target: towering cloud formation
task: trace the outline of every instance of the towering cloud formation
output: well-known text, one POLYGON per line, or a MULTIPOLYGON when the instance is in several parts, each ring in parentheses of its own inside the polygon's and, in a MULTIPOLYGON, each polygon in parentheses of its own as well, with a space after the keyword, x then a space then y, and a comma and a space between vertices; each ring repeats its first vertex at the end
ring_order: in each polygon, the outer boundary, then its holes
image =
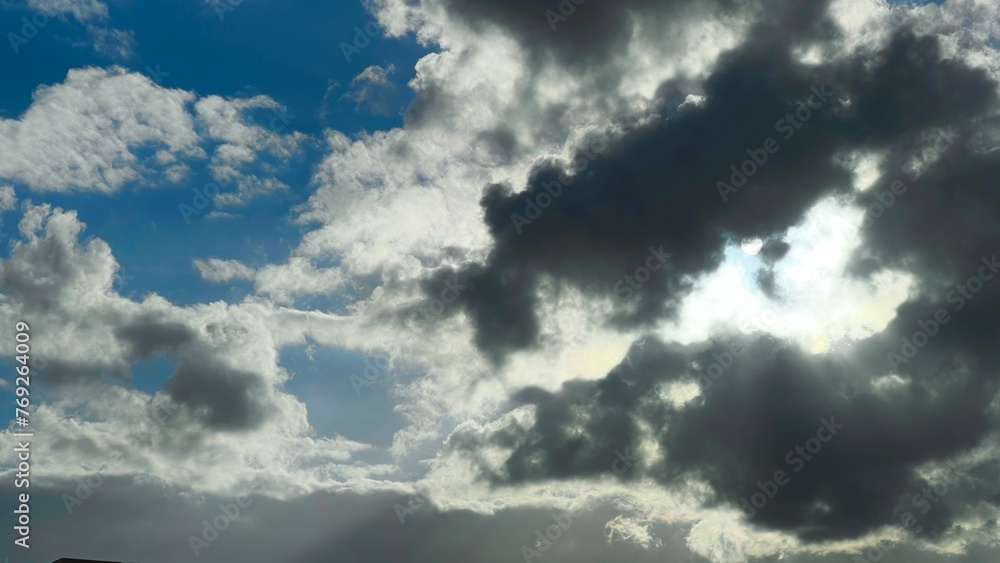
MULTIPOLYGON (((684 83, 674 79, 659 86, 659 110, 639 123, 622 125, 606 150, 594 156, 585 138, 570 165, 547 162, 535 165, 523 190, 500 184, 487 187, 481 203, 494 244, 485 263, 465 266, 469 289, 458 296, 474 324, 478 348, 497 363, 539 343, 539 284, 546 279, 597 297, 607 294, 617 278, 641 265, 651 246, 673 251, 663 271, 652 273, 635 300, 620 302, 607 322, 623 330, 671 322, 698 279, 717 269, 730 242, 752 236, 779 238, 823 198, 834 197, 865 210, 880 202, 884 211, 868 227, 849 274, 867 279, 884 270, 906 271, 918 286, 886 329, 841 350, 817 356, 752 335, 734 334, 686 346, 650 343, 599 381, 565 383, 556 393, 530 387, 511 397, 512 406, 531 405, 535 422, 496 430, 483 440, 459 435, 456 440, 509 451, 501 466, 481 465, 482 475, 494 484, 518 484, 601 475, 618 449, 641 450, 647 440, 659 451, 620 479, 651 478, 670 489, 696 479, 711 485, 710 504, 743 506, 751 523, 796 534, 804 541, 853 538, 899 522, 902 513, 913 512, 912 495, 936 483, 926 468, 985 445, 996 427, 1000 290, 989 285, 1000 269, 999 153, 996 149, 997 81, 986 72, 944 55, 938 38, 901 26, 880 49, 808 65, 796 55, 805 42, 824 49, 842 41, 824 3, 763 2, 765 14, 739 46, 725 53, 698 92, 705 99, 674 110, 670 103, 684 93, 684 83), (839 155, 853 152, 883 154, 883 170, 905 170, 906 189, 889 173, 867 190, 857 193, 839 155), (663 386, 694 381, 701 387, 697 397, 682 407, 661 401, 663 386), (788 473, 776 495, 771 483, 777 470, 788 473), (745 500, 765 491, 768 502, 750 506, 745 500), (813 450, 819 428, 831 442, 813 450)), ((548 33, 530 6, 448 2, 448 6, 476 24, 505 27, 537 56, 593 71, 622 48, 640 15, 655 17, 684 3, 581 4, 563 33, 548 33)), ((975 503, 996 497, 995 457, 969 466, 957 489, 943 502, 918 507, 920 525, 910 532, 937 539, 980 509, 975 503)), ((779 259, 789 248, 768 251, 779 259)))

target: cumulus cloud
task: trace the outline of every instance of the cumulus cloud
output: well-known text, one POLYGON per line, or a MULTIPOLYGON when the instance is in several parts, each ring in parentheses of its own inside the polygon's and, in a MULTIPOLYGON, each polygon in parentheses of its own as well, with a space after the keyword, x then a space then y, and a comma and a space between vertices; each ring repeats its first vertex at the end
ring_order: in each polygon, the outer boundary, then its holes
POLYGON ((66 14, 71 14, 77 21, 84 22, 106 19, 109 14, 107 4, 98 0, 28 0, 28 6, 50 16, 66 14))
POLYGON ((191 93, 161 88, 144 76, 117 69, 88 68, 70 71, 62 84, 38 88, 34 93, 32 105, 21 118, 0 120, 4 158, 0 158, 0 176, 25 184, 36 190, 66 191, 72 189, 109 193, 117 190, 127 183, 142 181, 146 170, 156 164, 142 161, 137 154, 139 147, 158 147, 183 156, 196 157, 202 153, 187 106, 195 98, 191 93))
POLYGON ((203 278, 210 281, 217 282, 223 282, 235 280, 248 280, 253 278, 255 271, 235 260, 231 260, 209 259, 210 260, 196 260, 195 265, 203 278))
POLYGON ((8 211, 14 209, 17 201, 16 195, 13 186, 5 185, 0 187, 0 211, 8 211))
POLYGON ((287 109, 266 96, 257 96, 247 99, 227 99, 217 96, 208 96, 195 103, 195 110, 200 122, 206 125, 209 137, 222 143, 213 152, 210 167, 213 176, 222 183, 235 182, 238 191, 222 193, 215 198, 219 205, 240 205, 257 195, 287 189, 287 185, 267 173, 276 169, 267 162, 258 162, 266 156, 272 157, 280 169, 296 152, 304 137, 301 133, 281 134, 295 116, 288 114, 287 109), (268 110, 266 120, 267 126, 248 123, 243 117, 249 110, 268 110), (261 172, 250 172, 245 169, 253 163, 262 168, 261 172))
POLYGON ((176 183, 190 175, 192 167, 207 158, 205 146, 215 144, 208 166, 213 176, 225 186, 233 186, 216 196, 218 204, 242 204, 254 196, 288 188, 274 176, 297 151, 303 135, 290 131, 284 132, 293 117, 276 102, 266 96, 227 99, 217 96, 197 97, 194 93, 161 87, 144 75, 116 67, 71 70, 63 83, 40 87, 35 91, 32 104, 20 118, 0 120, 2 156, 0 160, 0 177, 23 184, 36 191, 86 191, 110 194, 126 188, 176 183), (248 114, 255 110, 269 110, 263 124, 257 124, 248 114))

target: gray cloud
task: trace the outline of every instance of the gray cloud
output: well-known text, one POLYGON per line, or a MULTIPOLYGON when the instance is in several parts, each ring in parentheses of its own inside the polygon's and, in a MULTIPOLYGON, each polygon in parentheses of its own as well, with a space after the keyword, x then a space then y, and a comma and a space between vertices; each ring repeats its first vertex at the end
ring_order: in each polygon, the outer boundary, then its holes
MULTIPOLYGON (((834 161, 840 151, 887 150, 890 170, 900 168, 926 135, 946 126, 961 140, 913 182, 912 194, 869 229, 853 270, 860 277, 891 268, 913 273, 922 291, 901 306, 891 326, 847 351, 817 357, 741 335, 685 347, 664 344, 644 352, 638 368, 621 365, 598 382, 569 382, 556 393, 530 388, 514 396, 510 406, 535 405, 538 418, 530 429, 508 428, 491 435, 487 444, 513 449, 499 473, 482 466, 483 477, 495 486, 599 475, 619 447, 639 448, 642 424, 648 424, 666 459, 622 478, 652 477, 667 488, 680 487, 692 475, 710 483, 717 502, 735 506, 758 490, 757 482, 786 467, 785 454, 814 435, 823 417, 835 417, 849 427, 750 521, 758 526, 792 532, 805 541, 854 538, 899 521, 913 493, 929 485, 916 468, 970 451, 998 426, 988 410, 996 394, 1000 301, 995 290, 985 290, 962 311, 947 302, 948 288, 964 281, 1000 250, 995 200, 1000 171, 998 153, 973 150, 968 140, 987 123, 995 127, 997 85, 986 73, 942 57, 938 40, 901 28, 881 52, 809 68, 793 60, 791 50, 807 33, 784 33, 765 20, 744 44, 725 55, 704 85, 704 104, 627 131, 609 150, 572 173, 572 183, 527 226, 512 222, 566 171, 552 164, 537 165, 521 193, 503 185, 489 186, 481 203, 495 244, 485 264, 465 267, 471 287, 459 297, 475 325, 477 346, 496 362, 537 344, 537 285, 543 276, 599 296, 641 260, 648 247, 661 244, 675 252, 668 269, 653 278, 635 305, 622 305, 609 322, 623 328, 638 328, 671 319, 696 278, 715 270, 730 239, 780 236, 823 196, 854 197, 848 176, 834 161), (734 341, 748 350, 687 409, 670 408, 655 398, 659 384, 698 380, 698 371, 725 355, 734 341), (920 360, 890 367, 885 355, 942 307, 954 318, 920 350, 920 360), (715 188, 770 135, 781 147, 723 202, 715 188), (903 377, 905 394, 887 399, 874 382, 893 373, 903 377), (830 91, 793 130, 789 118, 811 94, 830 91), (775 135, 784 116, 788 136, 775 135)), ((996 486, 971 477, 950 497, 927 513, 918 534, 934 540, 953 528, 960 515, 971 513, 975 489, 993 491, 996 486)), ((818 3, 785 12, 820 39, 833 39, 818 3)), ((787 244, 769 244, 764 257, 772 265, 788 251, 787 244)), ((889 186, 886 180, 856 198, 865 207, 889 186)), ((663 101, 677 97, 670 82, 660 87, 663 101)), ((766 269, 760 281, 765 291, 776 291, 766 269)), ((455 441, 483 446, 475 437, 458 435, 455 441)))

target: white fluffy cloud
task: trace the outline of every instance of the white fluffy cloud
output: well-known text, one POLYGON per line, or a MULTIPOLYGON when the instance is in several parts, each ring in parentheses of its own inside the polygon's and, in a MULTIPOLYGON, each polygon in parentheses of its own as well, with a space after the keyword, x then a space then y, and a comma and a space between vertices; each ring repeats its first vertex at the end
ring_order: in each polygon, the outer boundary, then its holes
POLYGON ((180 156, 195 157, 202 155, 194 122, 187 108, 195 96, 185 91, 161 88, 144 76, 119 69, 88 68, 70 71, 62 84, 40 87, 34 93, 32 105, 20 119, 0 119, 0 177, 23 183, 36 190, 66 191, 72 189, 110 193, 130 182, 140 182, 152 172, 153 163, 141 160, 138 154, 140 148, 162 148, 180 156))
POLYGON ((116 67, 71 70, 63 83, 37 88, 30 108, 18 119, 0 119, 0 178, 24 184, 35 191, 85 191, 113 193, 126 187, 176 183, 188 176, 193 166, 208 157, 202 145, 210 141, 222 142, 215 149, 208 164, 213 176, 227 186, 236 186, 215 196, 219 204, 242 204, 256 195, 287 187, 273 176, 290 156, 296 154, 303 135, 290 131, 290 117, 276 101, 262 95, 247 99, 228 99, 217 96, 199 98, 191 92, 161 87, 145 76, 116 67), (257 109, 272 110, 265 125, 255 124, 248 113, 257 109), (260 161, 264 158, 275 160, 277 164, 260 161))
POLYGON ((226 192, 216 197, 218 205, 237 205, 245 203, 254 196, 288 188, 285 184, 270 176, 244 172, 244 168, 259 160, 264 155, 274 157, 280 163, 285 161, 298 151, 299 144, 305 137, 300 133, 282 134, 294 117, 275 101, 265 96, 257 96, 247 99, 226 99, 219 96, 208 96, 195 103, 195 111, 199 120, 207 129, 209 137, 222 142, 213 153, 210 165, 211 172, 216 179, 224 183, 235 182, 237 193, 226 192), (249 110, 264 109, 270 110, 265 126, 248 123, 242 118, 249 110))
POLYGON ((13 187, 8 185, 0 186, 0 212, 14 209, 17 201, 13 187))
POLYGON ((335 268, 318 268, 306 258, 294 256, 285 264, 267 265, 256 270, 234 260, 221 260, 217 259, 195 260, 194 264, 203 279, 214 282, 223 282, 235 280, 251 280, 255 282, 255 289, 258 294, 270 296, 276 303, 285 304, 292 303, 296 295, 331 295, 343 288, 345 279, 341 271, 335 268))
POLYGON ((109 13, 107 5, 99 0, 28 0, 28 6, 50 16, 66 14, 70 14, 78 21, 85 22, 107 18, 109 13))

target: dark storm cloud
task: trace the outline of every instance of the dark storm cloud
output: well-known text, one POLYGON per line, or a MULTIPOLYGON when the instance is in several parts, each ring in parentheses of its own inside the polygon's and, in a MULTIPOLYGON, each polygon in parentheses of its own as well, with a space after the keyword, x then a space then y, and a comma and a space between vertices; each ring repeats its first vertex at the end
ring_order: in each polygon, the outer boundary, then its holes
MULTIPOLYGON (((989 428, 984 411, 990 401, 976 387, 952 386, 932 397, 918 388, 905 398, 887 399, 874 392, 865 376, 875 375, 833 356, 809 356, 790 348, 771 355, 767 345, 757 343, 705 391, 704 401, 684 410, 659 441, 671 461, 652 471, 667 480, 689 473, 699 474, 711 484, 721 500, 739 505, 759 490, 757 482, 768 482, 779 469, 787 472, 791 480, 749 521, 763 526, 792 531, 807 540, 853 537, 900 520, 896 510, 903 505, 911 510, 910 497, 926 485, 912 469, 920 462, 944 459, 976 444, 989 428), (826 422, 844 426, 814 455, 794 449, 817 435, 826 422)), ((923 519, 925 535, 941 533, 950 515, 946 504, 938 504, 923 519)))
POLYGON ((996 102, 995 86, 982 69, 972 69, 955 60, 941 60, 942 55, 937 39, 933 37, 917 37, 905 29, 896 35, 878 61, 870 76, 860 67, 861 60, 845 70, 856 84, 853 97, 856 101, 850 116, 858 140, 875 147, 888 143, 898 143, 902 137, 907 138, 915 132, 936 126, 956 126, 967 125, 968 116, 978 114, 996 102))
MULTIPOLYGON (((621 365, 599 382, 570 381, 558 392, 553 394, 537 388, 526 388, 511 398, 512 406, 536 405, 536 421, 532 429, 507 429, 502 434, 490 437, 491 443, 514 449, 500 474, 492 473, 488 476, 494 484, 515 483, 558 478, 573 478, 597 475, 610 468, 618 451, 636 450, 640 437, 633 411, 643 408, 643 400, 652 394, 657 383, 678 378, 684 369, 684 349, 676 346, 666 346, 650 339, 640 354, 633 350, 629 355, 635 357, 632 367, 621 365)), ((460 434, 453 437, 455 446, 468 445, 470 438, 460 434)), ((672 415, 660 409, 656 413, 662 423, 672 415)), ((625 478, 637 478, 637 473, 625 473, 625 478)))
MULTIPOLYGON (((537 343, 536 286, 544 276, 598 296, 612 294, 615 280, 641 266, 649 248, 662 246, 674 255, 608 322, 631 329, 670 318, 697 278, 717 268, 727 242, 750 236, 770 237, 759 282, 768 295, 777 296, 772 268, 790 249, 779 237, 822 197, 856 198, 858 206, 889 205, 868 228, 851 272, 864 277, 889 268, 914 274, 919 288, 885 330, 847 349, 817 357, 752 336, 731 335, 689 346, 651 344, 597 382, 570 381, 554 394, 532 387, 514 395, 510 406, 536 405, 536 420, 531 428, 509 427, 488 437, 456 434, 453 445, 492 445, 512 449, 500 471, 481 470, 493 486, 600 475, 622 449, 637 450, 646 423, 666 460, 622 479, 652 478, 666 487, 680 487, 690 475, 707 480, 715 494, 713 502, 738 506, 781 469, 791 477, 749 520, 758 526, 789 531, 808 541, 854 537, 897 522, 906 511, 919 514, 920 527, 909 531, 933 540, 946 531, 979 499, 977 490, 997 491, 985 477, 966 476, 949 496, 922 513, 913 497, 930 485, 915 470, 921 464, 949 459, 975 446, 1000 423, 987 410, 997 393, 1000 325, 1000 230, 1000 153, 975 152, 972 140, 980 126, 995 126, 996 86, 984 72, 942 57, 937 39, 899 30, 882 52, 809 69, 788 54, 799 39, 834 39, 822 3, 800 3, 780 16, 757 24, 746 43, 723 56, 703 86, 704 103, 627 132, 593 158, 581 147, 572 176, 553 162, 536 166, 521 194, 504 185, 489 186, 481 202, 495 245, 485 264, 466 267, 470 287, 457 298, 474 320, 477 346, 494 361, 537 343), (858 196, 835 156, 849 150, 879 150, 888 153, 882 181, 858 196), (945 156, 922 173, 903 176, 909 189, 890 205, 884 201, 897 171, 943 129, 952 137, 945 156), (659 386, 674 381, 699 381, 703 396, 681 410, 658 399, 659 386), (739 187, 730 177, 770 136, 780 145, 739 187), (795 452, 831 420, 845 426, 809 461, 795 452), (918 329, 926 332, 906 361, 891 358, 918 329), (795 125, 787 118, 818 92, 825 93, 795 125), (903 378, 892 390, 875 381, 892 373, 903 378), (801 23, 790 33, 773 24, 783 18, 801 23), (719 180, 739 188, 720 199, 719 180), (950 320, 928 325, 942 309, 950 320), (719 378, 704 375, 711 365, 718 365, 719 378)), ((571 52, 574 36, 539 38, 540 48, 593 64, 601 48, 571 52)), ((485 2, 474 13, 529 37, 526 11, 494 16, 485 2)), ((611 18, 605 47, 626 34, 611 18)), ((680 83, 663 84, 661 100, 677 99, 680 83)))
POLYGON ((200 416, 208 427, 218 430, 247 430, 260 426, 268 417, 267 384, 259 374, 233 368, 221 362, 202 357, 189 361, 182 361, 173 375, 165 384, 165 389, 173 400, 189 407, 200 416))
MULTIPOLYGON (((504 186, 492 186, 483 198, 487 224, 497 243, 488 261, 463 299, 476 314, 477 342, 484 347, 516 348, 535 340, 537 332, 533 309, 522 317, 542 274, 596 295, 613 295, 617 280, 643 266, 652 251, 672 254, 662 270, 655 272, 633 303, 621 307, 613 322, 626 326, 644 325, 672 315, 697 275, 713 271, 720 263, 724 246, 731 236, 765 235, 792 225, 813 202, 845 175, 827 159, 841 137, 836 126, 805 129, 752 178, 752 190, 737 195, 740 205, 725 205, 714 185, 729 175, 729 165, 745 161, 747 147, 758 147, 773 130, 775 120, 796 108, 781 97, 810 95, 810 81, 801 80, 794 84, 776 84, 763 75, 738 66, 715 77, 708 90, 714 94, 703 110, 688 111, 665 124, 657 124, 635 131, 576 175, 568 186, 558 189, 561 170, 551 165, 534 170, 527 190, 514 195, 504 186), (507 317, 518 314, 517 322, 527 330, 506 331, 508 323, 483 309, 483 304, 507 317), (792 184, 801 188, 792 194, 779 193, 781 186, 792 184), (551 200, 551 205, 532 216, 531 207, 551 200), (736 130, 731 129, 738 116, 748 116, 736 130)), ((829 119, 830 105, 814 121, 829 119)))
POLYGON ((716 184, 732 176, 731 168, 750 158, 747 151, 761 148, 766 139, 780 136, 775 122, 792 113, 826 84, 828 76, 806 73, 772 45, 731 55, 705 85, 705 105, 634 130, 599 154, 600 138, 586 141, 574 160, 580 169, 572 176, 551 161, 534 168, 526 190, 514 195, 505 185, 491 186, 481 200, 495 247, 484 267, 470 267, 471 289, 460 297, 476 319, 477 344, 494 358, 535 342, 538 327, 532 304, 537 283, 543 274, 596 295, 613 295, 616 281, 642 267, 652 250, 673 254, 630 303, 623 303, 612 322, 625 327, 647 324, 672 315, 697 276, 714 270, 721 261, 725 244, 734 236, 765 236, 792 226, 821 195, 846 182, 846 174, 829 157, 848 138, 843 123, 836 115, 840 102, 829 94, 798 131, 788 128, 793 136, 748 181, 746 187, 723 202, 716 184))
POLYGON ((476 345, 498 363, 506 354, 532 346, 537 336, 538 324, 534 314, 538 299, 534 291, 534 274, 515 267, 504 272, 502 277, 494 276, 487 270, 475 264, 457 272, 448 267, 440 270, 423 283, 423 289, 431 298, 420 310, 425 321, 434 322, 438 316, 452 314, 458 311, 463 305, 477 326, 476 345), (435 315, 437 309, 444 313, 435 315))
MULTIPOLYGON (((495 485, 597 476, 607 471, 619 451, 640 452, 640 423, 646 423, 665 454, 665 460, 650 466, 638 465, 619 478, 627 480, 652 478, 666 488, 682 488, 691 475, 708 481, 715 493, 714 502, 737 506, 760 490, 757 483, 771 480, 782 469, 791 478, 749 521, 757 525, 794 532, 806 540, 854 537, 900 520, 902 512, 920 514, 921 534, 932 538, 947 529, 966 501, 979 498, 976 489, 989 483, 968 482, 955 488, 946 502, 932 504, 925 514, 913 497, 929 485, 913 469, 922 462, 944 460, 977 444, 991 427, 985 411, 993 396, 984 385, 941 385, 933 393, 916 383, 907 386, 907 393, 899 397, 881 395, 870 379, 886 369, 879 366, 865 367, 854 357, 812 356, 768 339, 733 335, 717 341, 684 347, 647 340, 642 350, 630 352, 631 366, 623 363, 598 382, 569 381, 556 394, 530 387, 513 398, 513 405, 536 405, 536 422, 529 428, 510 427, 485 438, 489 444, 513 449, 500 472, 483 470, 483 476, 495 485), (695 381, 701 385, 703 396, 680 410, 659 400, 660 385, 677 381, 695 381), (834 435, 818 434, 829 442, 811 456, 807 444, 826 424, 842 427, 834 435)), ((484 440, 458 434, 452 444, 476 449, 484 440)))
MULTIPOLYGON (((726 244, 734 238, 779 234, 800 220, 821 197, 834 193, 850 196, 850 176, 833 158, 841 150, 886 147, 907 143, 944 124, 968 129, 995 101, 994 86, 982 71, 973 71, 957 63, 939 63, 937 41, 901 31, 872 65, 860 60, 808 70, 789 56, 793 41, 771 36, 762 25, 762 36, 725 55, 704 85, 705 104, 630 131, 601 152, 593 148, 604 140, 586 140, 574 159, 576 170, 572 175, 552 161, 535 167, 524 191, 515 194, 508 185, 490 185, 482 199, 486 223, 496 243, 485 265, 467 267, 471 288, 459 298, 475 319, 477 345, 497 362, 511 351, 531 347, 539 334, 533 304, 537 284, 543 275, 596 295, 612 295, 616 280, 640 267, 651 249, 663 248, 674 256, 610 321, 619 326, 635 327, 671 318, 696 278, 716 269, 726 244)), ((765 274, 761 285, 770 287, 765 274)))

